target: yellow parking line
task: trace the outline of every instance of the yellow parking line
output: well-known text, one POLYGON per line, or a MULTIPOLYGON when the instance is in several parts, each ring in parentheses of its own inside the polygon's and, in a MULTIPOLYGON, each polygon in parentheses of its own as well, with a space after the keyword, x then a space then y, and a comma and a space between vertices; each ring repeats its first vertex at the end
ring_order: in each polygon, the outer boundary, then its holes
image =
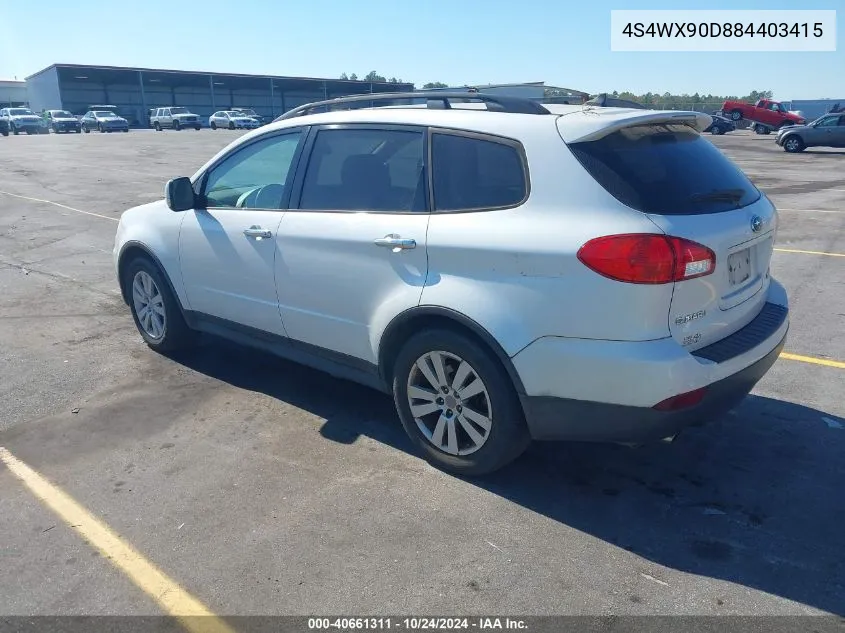
POLYGON ((192 633, 234 633, 233 629, 212 613, 201 603, 160 570, 152 563, 68 495, 13 455, 0 445, 0 461, 37 497, 66 523, 128 576, 135 585, 145 592, 169 614, 177 617, 185 628, 192 633))
POLYGON ((837 361, 826 359, 806 356, 783 352, 782 351, 780 358, 814 364, 837 368, 841 369, 845 369, 845 362, 837 361))
POLYGON ((824 256, 839 257, 845 257, 845 254, 806 250, 792 249, 778 248, 773 249, 778 252, 782 252, 802 254, 807 254, 824 256))

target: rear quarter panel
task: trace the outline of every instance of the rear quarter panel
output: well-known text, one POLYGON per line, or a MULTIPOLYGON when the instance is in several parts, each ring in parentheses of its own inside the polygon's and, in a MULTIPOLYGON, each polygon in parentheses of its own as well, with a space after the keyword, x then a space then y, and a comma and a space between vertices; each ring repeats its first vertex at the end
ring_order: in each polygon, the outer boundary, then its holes
POLYGON ((536 339, 545 336, 632 341, 650 340, 668 337, 668 313, 673 285, 635 285, 616 282, 591 271, 577 259, 577 252, 586 241, 598 236, 619 233, 661 232, 646 216, 621 205, 591 178, 560 139, 552 122, 547 133, 536 132, 522 139, 526 150, 532 190, 526 203, 513 209, 456 213, 433 213, 429 224, 428 239, 429 272, 420 305, 448 307, 457 310, 484 327, 511 357, 536 339))

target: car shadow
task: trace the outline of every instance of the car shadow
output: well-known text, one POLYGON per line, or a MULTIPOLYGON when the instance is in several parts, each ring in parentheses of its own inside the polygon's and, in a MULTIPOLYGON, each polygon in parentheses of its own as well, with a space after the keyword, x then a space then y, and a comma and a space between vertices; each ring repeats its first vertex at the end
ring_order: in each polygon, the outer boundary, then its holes
MULTIPOLYGON (((675 570, 738 584, 833 613, 845 614, 845 512, 843 450, 845 443, 845 422, 831 414, 776 399, 752 395, 723 420, 683 432, 673 443, 661 443, 635 448, 603 444, 538 443, 512 465, 487 477, 464 481, 650 561, 675 570)), ((406 452, 414 452, 401 427, 388 395, 373 397, 374 391, 274 357, 215 341, 194 352, 173 358, 194 370, 243 389, 264 393, 325 419, 320 432, 328 440, 350 444, 363 435, 406 452)))

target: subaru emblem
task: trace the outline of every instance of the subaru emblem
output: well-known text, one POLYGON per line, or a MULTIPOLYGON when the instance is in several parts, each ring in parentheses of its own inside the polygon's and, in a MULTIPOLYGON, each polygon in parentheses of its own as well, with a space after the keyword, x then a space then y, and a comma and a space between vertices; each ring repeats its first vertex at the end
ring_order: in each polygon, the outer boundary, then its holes
POLYGON ((755 215, 751 218, 751 228, 754 233, 758 232, 761 230, 763 223, 762 217, 755 215))

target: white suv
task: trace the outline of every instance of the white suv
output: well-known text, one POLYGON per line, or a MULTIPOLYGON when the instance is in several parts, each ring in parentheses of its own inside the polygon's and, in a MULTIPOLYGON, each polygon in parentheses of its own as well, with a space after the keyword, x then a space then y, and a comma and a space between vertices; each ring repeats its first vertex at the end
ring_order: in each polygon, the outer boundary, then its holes
MULTIPOLYGON (((787 292, 768 273, 779 218, 773 204, 699 132, 711 123, 708 114, 539 104, 512 98, 472 95, 485 109, 458 104, 467 94, 432 93, 425 104, 312 113, 326 102, 301 107, 231 143, 189 178, 168 181, 165 199, 123 213, 113 252, 120 287, 142 337, 154 349, 165 351, 190 344, 196 330, 248 344, 392 394, 401 421, 418 449, 436 465, 465 475, 496 470, 521 454, 532 438, 635 443, 674 436, 683 426, 717 417, 738 404, 777 359, 788 330, 787 292)), ((362 98, 336 100, 350 107, 362 98)))

